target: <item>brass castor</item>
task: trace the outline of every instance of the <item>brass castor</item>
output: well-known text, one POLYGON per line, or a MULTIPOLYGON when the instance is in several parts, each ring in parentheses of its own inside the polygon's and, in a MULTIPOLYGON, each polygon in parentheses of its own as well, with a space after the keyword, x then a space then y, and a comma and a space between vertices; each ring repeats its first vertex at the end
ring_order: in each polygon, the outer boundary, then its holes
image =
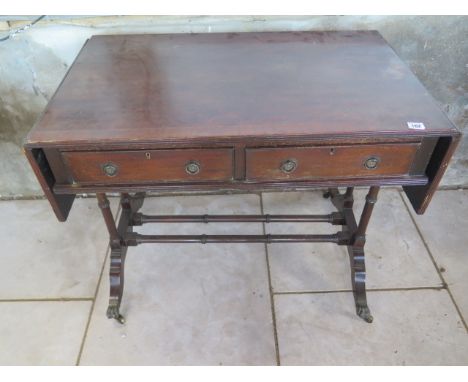
POLYGON ((363 319, 365 321, 369 323, 372 323, 373 321, 373 317, 370 312, 369 308, 366 306, 364 307, 357 307, 357 315, 363 319))
POLYGON ((107 311, 107 316, 108 318, 112 318, 116 320, 121 324, 123 324, 125 323, 125 319, 119 312, 118 308, 114 306, 109 306, 108 310, 107 311))

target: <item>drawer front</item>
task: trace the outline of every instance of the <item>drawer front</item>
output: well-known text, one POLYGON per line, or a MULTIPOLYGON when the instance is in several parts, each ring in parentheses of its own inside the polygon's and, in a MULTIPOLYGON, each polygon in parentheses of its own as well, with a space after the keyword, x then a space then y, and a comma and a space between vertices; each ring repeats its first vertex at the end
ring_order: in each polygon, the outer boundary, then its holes
POLYGON ((88 184, 92 183, 101 184, 122 184, 164 182, 187 182, 210 181, 222 181, 231 180, 233 176, 233 149, 177 149, 173 150, 106 151, 96 152, 62 152, 64 161, 68 167, 74 181, 81 184, 88 184))
POLYGON ((302 147, 282 148, 262 148, 246 150, 246 179, 252 181, 287 180, 302 180, 320 178, 362 177, 403 175, 408 174, 420 143, 409 143, 407 144, 386 144, 343 146, 302 147))

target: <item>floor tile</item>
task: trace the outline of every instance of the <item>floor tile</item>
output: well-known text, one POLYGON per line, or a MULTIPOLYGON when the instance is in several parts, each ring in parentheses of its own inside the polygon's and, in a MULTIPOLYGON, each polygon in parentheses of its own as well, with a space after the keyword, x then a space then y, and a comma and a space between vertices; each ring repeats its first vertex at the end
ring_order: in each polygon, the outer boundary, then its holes
POLYGON ((0 302, 0 315, 2 319, 0 325, 0 365, 72 365, 76 363, 91 305, 91 301, 50 302, 43 301, 39 302, 0 302))
POLYGON ((448 294, 445 290, 410 290, 412 291, 370 292, 368 297, 374 319, 373 323, 369 324, 358 318, 355 313, 352 293, 346 292, 315 294, 275 295, 276 317, 281 364, 286 365, 468 365, 468 337, 448 294))
MULTIPOLYGON (((108 244, 108 234, 95 198, 76 199, 67 222, 63 224, 57 220, 47 200, 30 200, 0 201, 0 214, 3 220, 0 239, 3 244, 2 256, 0 256, 0 299, 83 297, 93 297, 108 244)), ((111 198, 113 211, 117 210, 117 199, 111 198)))
POLYGON ((436 192, 425 214, 417 216, 408 200, 409 208, 430 250, 434 257, 438 267, 443 271, 443 275, 466 321, 468 321, 468 252, 468 190, 446 190, 436 192))
MULTIPOLYGON (((42 194, 41 187, 24 153, 21 145, 12 142, 8 142, 3 138, 6 137, 2 134, 2 139, 0 139, 0 196, 38 196, 42 194)), ((1 126, 2 133, 6 133, 5 126, 1 126)))
MULTIPOLYGON (((368 230, 366 249, 367 288, 390 288, 432 286, 440 286, 441 282, 424 246, 396 189, 383 189, 380 194, 368 230)), ((268 246, 273 287, 276 292, 297 291, 348 290, 351 288, 349 260, 346 248, 326 243, 272 244, 268 246)), ((293 214, 325 214, 334 210, 329 200, 323 198, 321 191, 306 192, 263 193, 264 213, 293 214)), ((340 227, 322 223, 291 223, 287 224, 267 224, 267 233, 331 233, 339 231, 340 227)), ((355 215, 360 216, 367 190, 359 189, 355 191, 355 215)))
MULTIPOLYGON (((275 351, 264 246, 260 244, 147 244, 129 248, 126 262, 125 289, 121 312, 127 318, 124 326, 105 317, 108 295, 108 279, 103 277, 81 360, 82 365, 190 365, 275 364, 275 351)), ((255 214, 260 212, 259 196, 255 195, 228 195, 224 196, 195 196, 150 198, 145 201, 143 212, 156 214, 207 213, 218 213, 255 214)), ((236 234, 245 233, 262 234, 262 224, 188 224, 150 224, 139 228, 140 232, 148 233, 185 234, 189 233, 236 234)))

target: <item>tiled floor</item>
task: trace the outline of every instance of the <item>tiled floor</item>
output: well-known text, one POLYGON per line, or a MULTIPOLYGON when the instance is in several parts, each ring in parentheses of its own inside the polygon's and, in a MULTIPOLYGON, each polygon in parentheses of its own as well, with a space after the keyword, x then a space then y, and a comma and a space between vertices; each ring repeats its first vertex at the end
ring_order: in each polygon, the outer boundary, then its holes
MULTIPOLYGON (((108 267, 107 234, 94 199, 78 199, 66 224, 58 223, 45 200, 0 201, 2 253, 0 257, 0 365, 268 365, 468 365, 468 337, 466 323, 468 319, 468 234, 468 190, 438 191, 425 216, 415 216, 404 195, 394 189, 386 189, 381 192, 369 229, 366 249, 368 298, 375 322, 367 324, 356 316, 350 285, 348 255, 344 248, 326 244, 241 244, 172 244, 144 245, 130 248, 127 256, 125 293, 121 310, 128 320, 123 326, 105 317, 108 293, 108 267)), ((260 195, 213 195, 146 198, 143 211, 164 214, 195 213, 317 213, 330 211, 330 204, 318 192, 265 193, 260 195)), ((143 232, 190 233, 247 233, 254 234, 287 232, 292 233, 330 232, 330 226, 318 224, 238 224, 184 224, 148 225, 138 229, 143 232)), ((356 190, 355 212, 360 213, 365 190, 356 190)), ((115 213, 118 205, 114 198, 112 206, 115 213)))

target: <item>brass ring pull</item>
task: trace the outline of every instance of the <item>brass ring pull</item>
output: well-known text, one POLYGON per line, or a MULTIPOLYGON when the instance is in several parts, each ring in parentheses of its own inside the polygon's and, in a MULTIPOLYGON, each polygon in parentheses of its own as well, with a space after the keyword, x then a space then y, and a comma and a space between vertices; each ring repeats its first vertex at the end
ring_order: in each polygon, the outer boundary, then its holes
POLYGON ((288 159, 284 161, 281 164, 280 168, 282 172, 287 173, 292 173, 297 167, 297 161, 294 159, 288 159))
POLYGON ((200 164, 196 161, 189 161, 186 165, 185 167, 185 171, 189 174, 191 175, 195 175, 199 173, 200 171, 200 164))
POLYGON ((118 171, 119 170, 117 165, 111 162, 108 162, 102 165, 102 170, 106 176, 113 177, 117 175, 118 171))
POLYGON ((376 157, 377 156, 373 156, 368 158, 367 158, 364 163, 364 167, 369 170, 372 170, 377 168, 380 162, 380 158, 376 157))

